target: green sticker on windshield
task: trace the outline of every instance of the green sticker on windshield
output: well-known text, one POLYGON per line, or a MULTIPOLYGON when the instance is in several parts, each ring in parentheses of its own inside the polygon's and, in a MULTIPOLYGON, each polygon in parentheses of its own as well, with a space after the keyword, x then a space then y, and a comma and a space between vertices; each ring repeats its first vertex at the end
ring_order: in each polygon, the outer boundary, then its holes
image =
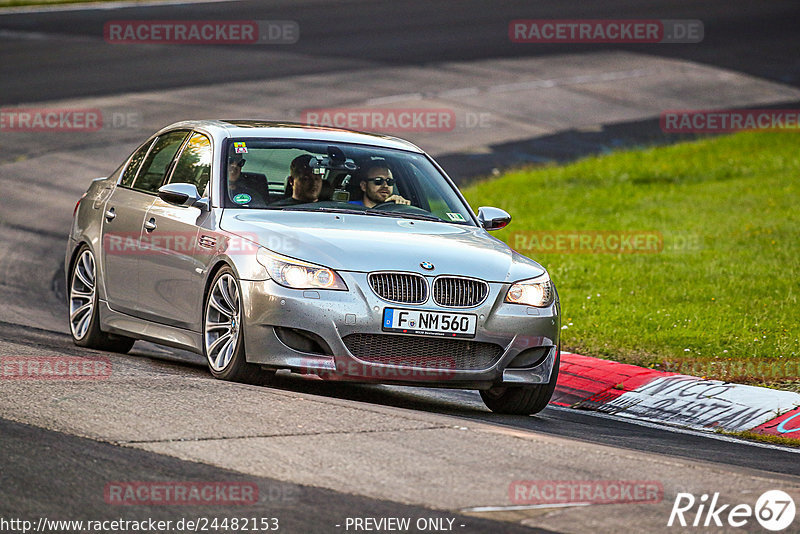
POLYGON ((446 214, 451 221, 461 221, 461 222, 465 221, 465 218, 459 213, 454 213, 448 212, 446 214))
POLYGON ((253 198, 249 195, 245 193, 239 193, 233 197, 233 201, 238 204, 245 204, 249 203, 252 199, 253 198))

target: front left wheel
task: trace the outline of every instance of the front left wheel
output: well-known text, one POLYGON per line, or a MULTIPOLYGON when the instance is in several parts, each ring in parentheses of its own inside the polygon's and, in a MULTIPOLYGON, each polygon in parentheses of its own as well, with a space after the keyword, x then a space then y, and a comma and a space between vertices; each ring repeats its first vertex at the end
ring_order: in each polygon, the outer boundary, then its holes
POLYGON ((98 281, 95 257, 89 247, 83 244, 73 265, 69 278, 69 320, 70 330, 74 343, 79 346, 96 349, 122 353, 126 353, 133 347, 134 339, 104 332, 100 329, 98 297, 97 289, 98 281))
POLYGON ((203 351, 212 375, 219 379, 256 384, 263 383, 268 380, 272 373, 262 370, 258 365, 246 363, 242 316, 241 293, 233 272, 229 267, 224 267, 215 276, 205 297, 203 329, 203 351))
POLYGON ((555 389, 559 372, 560 358, 560 346, 559 346, 548 383, 523 386, 494 386, 487 390, 481 390, 480 394, 486 406, 493 412, 502 414, 525 415, 533 415, 543 410, 548 404, 555 389))

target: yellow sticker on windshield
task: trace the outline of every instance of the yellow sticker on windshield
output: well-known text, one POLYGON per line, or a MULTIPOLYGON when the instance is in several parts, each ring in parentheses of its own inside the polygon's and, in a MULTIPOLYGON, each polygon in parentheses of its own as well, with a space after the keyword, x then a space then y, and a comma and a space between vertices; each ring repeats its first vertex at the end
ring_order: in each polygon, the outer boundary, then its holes
POLYGON ((248 153, 248 151, 245 142, 234 142, 233 144, 235 153, 239 154, 242 153, 248 153))

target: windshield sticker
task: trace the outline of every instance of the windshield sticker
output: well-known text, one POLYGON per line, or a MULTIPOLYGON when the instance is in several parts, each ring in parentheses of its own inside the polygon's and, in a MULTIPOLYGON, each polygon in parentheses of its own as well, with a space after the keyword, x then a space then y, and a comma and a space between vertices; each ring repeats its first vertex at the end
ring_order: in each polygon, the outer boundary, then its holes
POLYGON ((239 193, 241 194, 238 194, 233 197, 233 201, 238 204, 245 204, 249 203, 252 199, 252 198, 249 194, 243 193, 239 193))
POLYGON ((248 153, 248 151, 245 142, 234 142, 233 144, 235 153, 239 154, 242 153, 248 153))
POLYGON ((452 213, 448 212, 446 214, 451 221, 459 221, 464 222, 465 218, 459 213, 452 213))

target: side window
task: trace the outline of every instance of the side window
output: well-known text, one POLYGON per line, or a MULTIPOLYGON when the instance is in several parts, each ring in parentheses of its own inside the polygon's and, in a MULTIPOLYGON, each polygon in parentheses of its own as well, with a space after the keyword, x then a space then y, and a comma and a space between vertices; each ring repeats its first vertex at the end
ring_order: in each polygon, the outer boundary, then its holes
POLYGON ((129 164, 125 170, 120 183, 123 187, 131 187, 138 171, 152 143, 152 139, 139 148, 130 159, 129 164))
POLYGON ((168 133, 158 138, 149 154, 143 163, 140 171, 133 184, 133 189, 146 192, 155 193, 160 186, 171 162, 187 135, 187 131, 177 131, 168 133))
POLYGON ((207 196, 206 192, 206 188, 210 178, 210 174, 212 158, 212 150, 210 140, 205 136, 196 132, 191 137, 185 146, 177 162, 169 183, 187 183, 195 185, 198 191, 201 196, 207 196))

